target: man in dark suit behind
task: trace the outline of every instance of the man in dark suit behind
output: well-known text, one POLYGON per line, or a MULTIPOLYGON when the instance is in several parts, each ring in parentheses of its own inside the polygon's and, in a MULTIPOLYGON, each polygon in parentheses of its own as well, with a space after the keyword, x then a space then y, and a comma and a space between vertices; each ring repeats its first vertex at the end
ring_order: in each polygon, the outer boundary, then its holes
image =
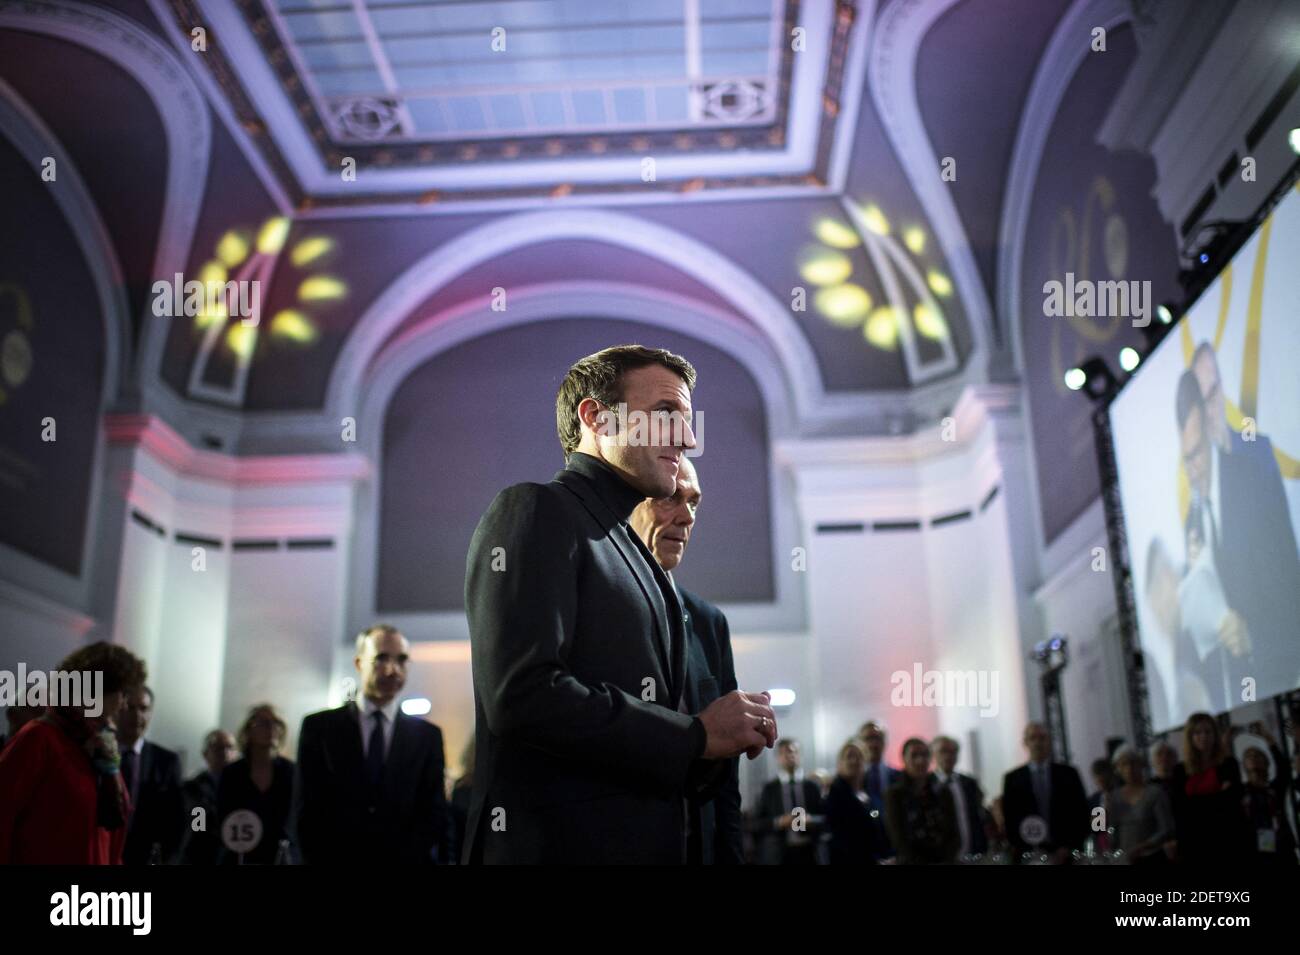
POLYGON ((222 729, 214 729, 206 735, 202 752, 206 767, 185 783, 182 788, 185 807, 185 835, 182 841, 180 861, 188 865, 216 865, 223 845, 220 839, 217 796, 221 774, 226 766, 235 761, 237 749, 234 735, 222 729), (205 819, 205 829, 196 831, 193 826, 195 809, 202 809, 205 819))
POLYGON ((716 782, 718 762, 746 752, 753 757, 775 741, 776 721, 765 694, 728 693, 694 716, 685 711, 687 641, 679 599, 667 577, 626 521, 642 499, 672 495, 684 450, 696 446, 690 423, 694 369, 683 358, 659 349, 620 345, 584 358, 569 369, 556 397, 556 421, 568 465, 548 484, 517 484, 498 495, 478 525, 467 558, 466 594, 475 695, 477 752, 464 858, 467 863, 684 863, 686 856, 687 797, 701 798, 716 782))
POLYGON ((782 739, 777 743, 778 776, 765 784, 761 792, 755 816, 755 832, 760 860, 765 864, 814 865, 819 863, 817 848, 824 822, 824 806, 820 786, 815 780, 805 777, 801 768, 801 747, 796 739, 782 739))
POLYGON ((935 761, 934 775, 940 786, 950 790, 952 794, 961 844, 958 856, 983 855, 988 851, 987 830, 987 814, 984 808, 984 797, 980 786, 974 777, 955 771, 959 753, 959 744, 949 736, 938 736, 932 744, 935 761))
MULTIPOLYGON (((672 572, 680 564, 691 535, 702 496, 697 474, 690 458, 682 457, 674 494, 664 498, 646 498, 634 511, 628 522, 669 578, 682 602, 688 643, 687 660, 687 681, 684 696, 687 713, 698 714, 716 699, 737 689, 728 623, 720 609, 677 584, 672 572)), ((701 800, 692 800, 688 817, 688 862, 692 864, 740 864, 744 862, 738 758, 720 761, 724 774, 718 781, 717 793, 701 800)))
MULTIPOLYGON (((1240 677, 1249 676, 1260 682, 1279 681, 1279 690, 1295 688, 1300 671, 1294 650, 1294 638, 1300 619, 1300 554, 1280 471, 1270 438, 1253 430, 1253 441, 1231 427, 1226 417, 1226 399, 1213 346, 1203 341, 1194 354, 1191 369, 1199 387, 1204 413, 1204 436, 1212 448, 1209 470, 1203 479, 1203 507, 1208 533, 1201 539, 1210 546, 1229 607, 1241 617, 1244 633, 1242 664, 1237 670, 1230 706, 1240 703, 1240 677)), ((1180 407, 1179 428, 1185 428, 1185 412, 1180 407)))
POLYGON ((430 864, 447 862, 452 830, 445 795, 443 737, 438 726, 401 712, 397 700, 406 680, 410 646, 399 630, 378 624, 359 634, 354 661, 362 694, 357 701, 307 716, 301 725, 292 816, 304 864, 430 864))
POLYGON ((888 858, 893 852, 886 823, 887 813, 885 796, 889 789, 902 775, 901 771, 885 763, 886 734, 883 726, 872 719, 861 726, 857 736, 865 754, 864 785, 874 805, 880 808, 878 814, 872 821, 876 830, 874 844, 881 853, 876 859, 888 858))
POLYGON ((1089 816, 1086 796, 1078 772, 1068 764, 1052 762, 1050 739, 1046 726, 1033 721, 1025 728, 1023 740, 1029 754, 1029 762, 1005 775, 1002 802, 1007 837, 1018 854, 1028 851, 1047 852, 1057 864, 1069 862, 1073 850, 1081 849, 1089 831, 1089 816), (1022 829, 1026 819, 1033 816, 1047 825, 1045 833, 1036 833, 1036 823, 1022 829))
POLYGON ((185 826, 179 754, 144 739, 153 713, 154 695, 150 688, 142 686, 128 693, 118 728, 122 778, 130 795, 132 808, 122 862, 127 865, 161 864, 171 862, 179 848, 185 826))

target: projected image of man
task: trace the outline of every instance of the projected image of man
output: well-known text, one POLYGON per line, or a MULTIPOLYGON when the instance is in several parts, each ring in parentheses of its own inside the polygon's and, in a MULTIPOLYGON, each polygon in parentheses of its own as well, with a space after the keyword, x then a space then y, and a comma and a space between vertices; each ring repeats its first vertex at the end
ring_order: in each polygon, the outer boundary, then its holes
POLYGON ((1297 650, 1297 635, 1300 631, 1300 555, 1274 446, 1266 434, 1253 430, 1251 439, 1232 428, 1227 417, 1227 403, 1215 350, 1209 342, 1203 342, 1196 348, 1191 365, 1204 406, 1204 428, 1209 450, 1206 498, 1211 526, 1219 538, 1205 537, 1212 550, 1229 605, 1241 618, 1253 665, 1248 674, 1258 680, 1261 697, 1292 688, 1300 681, 1300 654, 1297 650))

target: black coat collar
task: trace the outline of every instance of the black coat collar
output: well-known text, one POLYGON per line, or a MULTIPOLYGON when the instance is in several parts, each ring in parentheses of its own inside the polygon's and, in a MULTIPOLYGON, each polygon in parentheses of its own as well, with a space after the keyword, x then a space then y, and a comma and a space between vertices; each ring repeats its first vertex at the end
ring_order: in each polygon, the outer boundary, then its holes
POLYGON ((575 451, 568 456, 566 467, 560 474, 571 471, 583 476, 591 483, 600 499, 611 512, 617 521, 627 521, 636 507, 645 499, 645 495, 630 485, 608 464, 586 453, 575 451))

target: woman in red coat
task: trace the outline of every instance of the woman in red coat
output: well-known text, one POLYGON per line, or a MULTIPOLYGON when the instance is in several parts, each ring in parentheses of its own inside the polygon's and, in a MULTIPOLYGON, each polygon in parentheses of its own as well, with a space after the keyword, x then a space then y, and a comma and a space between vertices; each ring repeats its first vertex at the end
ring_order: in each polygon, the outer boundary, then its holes
POLYGON ((146 681, 145 664, 121 646, 101 642, 78 649, 59 665, 59 671, 103 674, 102 703, 98 716, 87 716, 83 707, 50 706, 43 716, 27 724, 0 752, 0 864, 120 864, 129 814, 128 798, 120 774, 114 724, 127 690, 146 681))

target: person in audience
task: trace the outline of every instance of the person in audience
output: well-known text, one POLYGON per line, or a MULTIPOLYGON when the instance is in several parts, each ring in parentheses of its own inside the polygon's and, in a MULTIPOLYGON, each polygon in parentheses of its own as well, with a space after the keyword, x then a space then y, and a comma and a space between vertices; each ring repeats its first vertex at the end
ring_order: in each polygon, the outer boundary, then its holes
POLYGON ((142 686, 132 690, 127 696, 118 728, 118 739, 121 752, 121 772, 134 808, 129 821, 124 860, 127 865, 161 864, 173 861, 181 842, 185 825, 179 754, 145 739, 151 721, 155 697, 151 688, 142 686))
POLYGON ((461 857, 471 800, 475 751, 475 736, 471 733, 461 755, 462 773, 452 787, 448 802, 448 806, 452 827, 451 851, 447 860, 449 864, 458 864, 461 857))
MULTIPOLYGON (((679 585, 674 575, 683 558, 692 533, 703 492, 692 459, 682 456, 672 496, 644 499, 634 510, 627 521, 665 573, 682 606, 687 642, 686 663, 687 679, 679 710, 697 716, 713 702, 737 688, 728 620, 718 607, 679 585)), ((743 862, 741 798, 739 788, 739 757, 715 761, 708 785, 688 799, 687 826, 687 863, 692 864, 739 864, 743 862)))
POLYGON ((101 681, 99 698, 88 706, 50 706, 42 716, 27 723, 0 753, 0 865, 121 865, 130 808, 129 796, 121 779, 115 727, 128 694, 145 683, 147 672, 144 662, 119 645, 98 642, 77 649, 58 665, 59 672, 92 674, 101 681))
MULTIPOLYGON (((1100 758, 1093 761, 1090 766, 1090 775, 1095 789, 1088 797, 1089 820, 1096 819, 1099 810, 1104 804, 1106 794, 1120 784, 1110 759, 1100 758)), ((1099 831, 1094 825, 1091 835, 1096 853, 1103 853, 1111 850, 1109 833, 1104 828, 1099 831)))
POLYGON ((287 723, 272 704, 264 703, 253 706, 237 735, 242 757, 226 766, 219 780, 217 796, 219 825, 226 828, 231 813, 240 810, 252 812, 261 822, 261 838, 253 848, 239 854, 223 846, 220 862, 227 864, 268 865, 293 861, 292 849, 285 858, 284 843, 291 842, 289 822, 294 786, 294 763, 280 754, 287 739, 287 723))
POLYGON ((1214 717, 1202 711, 1189 717, 1184 729, 1183 760, 1173 772, 1174 808, 1180 860, 1200 864, 1237 863, 1242 858, 1245 841, 1245 826, 1240 810, 1243 794, 1239 764, 1231 755, 1214 717))
POLYGON ((953 795, 950 788, 940 785, 930 772, 931 750, 923 739, 911 738, 903 746, 904 769, 901 775, 886 792, 886 824, 899 865, 952 864, 956 862, 961 843, 953 795))
POLYGON ((1150 752, 1152 770, 1152 781, 1159 783, 1167 788, 1171 782, 1178 760, 1178 755, 1176 750, 1166 739, 1162 738, 1152 745, 1150 752))
POLYGON ((1093 761, 1090 767, 1090 773, 1095 789, 1088 799, 1089 809, 1100 807, 1104 804, 1104 795, 1121 784, 1113 763, 1110 759, 1100 758, 1093 761))
POLYGON ((204 739, 202 754, 206 767, 183 784, 182 791, 185 802, 186 827, 180 855, 182 864, 197 865, 214 865, 218 860, 221 848, 220 829, 217 801, 218 787, 221 775, 227 765, 234 761, 236 754, 236 741, 233 735, 223 729, 213 729, 204 739), (196 810, 201 810, 203 828, 197 828, 196 810))
MULTIPOLYGON (((1150 748, 1150 763, 1152 767, 1151 782, 1162 787, 1172 809, 1177 803, 1175 791, 1174 773, 1179 761, 1177 750, 1163 736, 1150 748)), ((1174 813, 1174 832, 1163 846, 1167 861, 1174 861, 1177 857, 1177 814, 1174 813)))
POLYGON ((766 864, 805 865, 817 864, 817 839, 824 821, 821 791, 817 783, 805 777, 801 764, 801 748, 798 740, 783 738, 777 742, 778 777, 766 783, 761 792, 756 819, 756 833, 759 837, 762 859, 766 864))
POLYGON ((1000 793, 988 802, 988 811, 990 827, 990 848, 991 854, 997 857, 1012 853, 1013 850, 1006 835, 1006 823, 1002 797, 1000 793))
POLYGON ((897 769, 888 765, 884 759, 886 736, 883 727, 877 721, 868 721, 859 729, 858 738, 866 755, 865 784, 874 804, 880 807, 879 815, 873 818, 878 828, 876 845, 884 851, 877 859, 889 858, 894 852, 890 845, 886 824, 887 808, 884 796, 889 787, 896 781, 900 774, 897 769))
POLYGON ((1121 746, 1114 756, 1114 767, 1121 784, 1102 793, 1107 827, 1114 830, 1113 848, 1123 853, 1122 859, 1126 864, 1145 865, 1167 863, 1165 845, 1173 839, 1174 827, 1172 807, 1165 789, 1156 783, 1148 783, 1145 778, 1145 769, 1140 753, 1131 746, 1121 746))
POLYGON ((878 844, 879 832, 874 820, 879 816, 879 808, 872 800, 866 789, 864 774, 865 756, 859 742, 855 739, 846 742, 841 748, 837 758, 837 772, 831 783, 824 804, 825 826, 828 836, 828 864, 853 865, 875 865, 878 857, 888 854, 888 848, 878 844))
POLYGON ((445 797, 445 758, 442 732, 436 725, 401 712, 397 699, 406 682, 410 645, 397 628, 381 624, 366 628, 357 638, 354 662, 362 691, 359 700, 305 717, 299 738, 295 817, 300 850, 305 863, 367 865, 448 863, 453 828, 445 797))
POLYGON ((23 726, 42 715, 41 707, 12 705, 6 708, 6 714, 7 733, 0 736, 0 749, 4 748, 8 741, 13 739, 23 726))
POLYGON ((1018 855, 1033 851, 1048 854, 1053 864, 1069 863, 1073 851, 1081 850, 1090 830, 1087 801, 1078 772, 1070 765, 1051 761, 1051 742, 1047 727, 1037 721, 1026 726, 1022 739, 1030 757, 1028 763, 1006 774, 1003 785, 1003 805, 1007 838, 1018 855))
POLYGON ((973 777, 957 772, 956 767, 960 749, 959 744, 949 736, 937 736, 932 744, 935 766, 935 777, 941 787, 951 789, 961 844, 959 857, 983 856, 988 850, 988 817, 984 807, 984 796, 978 783, 973 777))
POLYGON ((1245 820, 1246 856, 1250 864, 1265 865, 1295 866, 1297 862, 1296 850, 1297 840, 1287 813, 1286 797, 1289 780, 1285 765, 1277 765, 1275 779, 1270 782, 1269 773, 1271 761, 1268 753, 1252 745, 1244 752, 1242 761, 1246 778, 1242 803, 1242 812, 1245 820))

